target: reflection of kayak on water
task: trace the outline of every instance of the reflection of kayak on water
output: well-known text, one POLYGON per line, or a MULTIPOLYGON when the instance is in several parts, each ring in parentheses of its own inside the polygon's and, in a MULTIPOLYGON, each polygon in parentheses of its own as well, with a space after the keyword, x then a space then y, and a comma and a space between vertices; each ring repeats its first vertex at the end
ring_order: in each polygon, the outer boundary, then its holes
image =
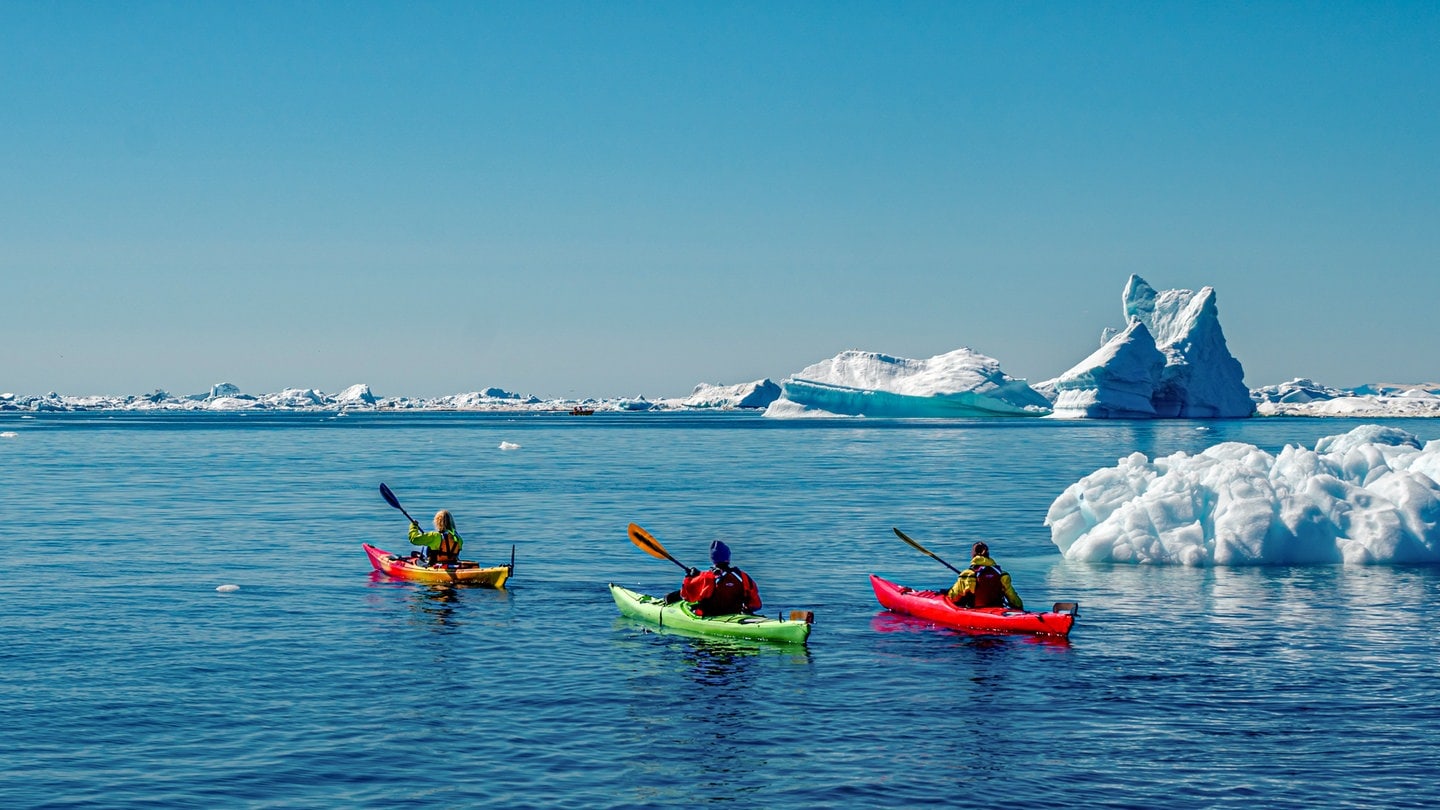
POLYGON ((609 588, 618 608, 623 615, 655 625, 662 629, 673 628, 707 635, 803 643, 810 633, 813 614, 801 611, 802 618, 783 619, 745 614, 722 615, 713 617, 696 615, 685 601, 668 603, 662 598, 642 594, 611 583, 609 588))
POLYGON ((959 607, 950 602, 942 592, 931 590, 917 590, 871 575, 870 580, 879 603, 892 611, 928 620, 947 627, 964 630, 1040 634, 1064 637, 1069 634, 1078 612, 1078 602, 1057 602, 1050 612, 1034 612, 1001 607, 973 608, 959 607))
POLYGON ((397 579, 434 584, 470 584, 498 588, 502 587, 513 572, 513 547, 511 562, 507 565, 484 567, 473 561, 464 561, 451 565, 428 565, 418 556, 403 557, 367 544, 362 544, 374 569, 397 579))

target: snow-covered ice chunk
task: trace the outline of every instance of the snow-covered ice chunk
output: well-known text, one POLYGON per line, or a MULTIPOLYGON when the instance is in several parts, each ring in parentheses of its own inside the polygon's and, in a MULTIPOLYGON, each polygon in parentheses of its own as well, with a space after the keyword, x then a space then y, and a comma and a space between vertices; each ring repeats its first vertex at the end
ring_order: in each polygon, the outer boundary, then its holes
POLYGON ((1313 450, 1289 444, 1274 456, 1248 443, 1221 443, 1193 456, 1182 452, 1152 460, 1137 452, 1119 460, 1116 467, 1098 470, 1070 486, 1053 502, 1045 518, 1053 541, 1067 559, 1122 563, 1202 565, 1440 563, 1440 442, 1420 443, 1417 437, 1397 428, 1369 425, 1319 440, 1313 450))

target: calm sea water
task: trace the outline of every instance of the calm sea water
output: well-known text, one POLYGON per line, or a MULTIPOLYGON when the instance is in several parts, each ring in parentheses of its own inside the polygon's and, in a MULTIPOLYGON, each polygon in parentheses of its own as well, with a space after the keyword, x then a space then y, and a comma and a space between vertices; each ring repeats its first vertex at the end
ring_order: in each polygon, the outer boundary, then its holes
MULTIPOLYGON (((9 550, 0 601, 7 643, 0 647, 0 807, 824 807, 1001 804, 1019 807, 1433 807, 1440 803, 1439 569, 1414 567, 1205 569, 1102 566, 1061 561, 1042 522, 1051 500, 1076 479, 1135 450, 1153 456, 1239 439, 1271 450, 1346 431, 1359 422, 1275 419, 1206 423, 778 421, 738 415, 145 415, 1 413, 0 517, 9 550), (655 594, 677 587, 680 570, 631 546, 624 529, 631 520, 649 529, 682 563, 703 565, 710 540, 723 538, 760 585, 768 614, 811 608, 818 618, 808 647, 698 639, 654 632, 619 617, 604 585, 612 581, 655 594), (975 539, 986 539, 1030 606, 1079 599, 1082 617, 1068 642, 958 634, 880 611, 866 579, 873 572, 912 586, 948 586, 950 571, 895 539, 895 525, 958 565, 975 539), (404 551, 406 521, 377 495, 382 480, 421 521, 443 506, 454 511, 469 557, 517 564, 507 590, 447 589, 388 581, 370 571, 360 542, 404 551)), ((1423 439, 1440 437, 1440 422, 1394 420, 1423 439)))

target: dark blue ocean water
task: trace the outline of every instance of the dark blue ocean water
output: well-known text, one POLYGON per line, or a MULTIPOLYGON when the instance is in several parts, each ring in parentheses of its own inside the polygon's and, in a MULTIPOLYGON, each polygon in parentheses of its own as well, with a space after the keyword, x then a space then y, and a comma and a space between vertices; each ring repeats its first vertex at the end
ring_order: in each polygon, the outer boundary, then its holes
MULTIPOLYGON (((1272 450, 1354 428, 1348 420, 1116 423, 1035 421, 777 421, 742 415, 42 414, 1 416, 0 507, 7 552, 0 604, 7 642, 0 653, 0 807, 747 807, 960 806, 978 794, 989 807, 1433 807, 1440 803, 1439 569, 1414 567, 1202 569, 1102 566, 1061 561, 1042 519, 1067 484, 1136 450, 1153 457, 1237 439, 1272 450), (680 570, 631 546, 624 528, 636 521, 686 564, 704 564, 709 541, 723 537, 759 583, 768 614, 810 608, 818 616, 809 647, 703 640, 653 632, 619 617, 604 587, 610 580, 656 594, 677 587, 680 570), (985 538, 1031 607, 1067 598, 1083 603, 1069 642, 958 634, 881 612, 866 582, 871 571, 912 586, 948 586, 950 571, 894 538, 896 525, 951 562, 963 562, 970 542, 985 538), (515 550, 516 574, 507 590, 447 589, 388 581, 370 571, 360 542, 405 550, 405 520, 376 493, 383 480, 422 522, 441 506, 453 510, 470 556, 500 564, 515 550)), ((1393 421, 1424 439, 1440 437, 1440 422, 1393 421)))

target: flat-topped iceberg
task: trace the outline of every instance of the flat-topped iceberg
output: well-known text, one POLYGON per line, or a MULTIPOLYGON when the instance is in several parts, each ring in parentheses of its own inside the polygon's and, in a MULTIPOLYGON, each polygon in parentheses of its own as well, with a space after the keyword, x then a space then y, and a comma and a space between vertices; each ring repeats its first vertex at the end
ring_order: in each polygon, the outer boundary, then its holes
POLYGON ((1152 460, 1137 452, 1119 460, 1116 467, 1094 471, 1066 489, 1052 504, 1045 519, 1053 541, 1067 559, 1100 562, 1226 566, 1273 564, 1440 563, 1440 440, 1421 444, 1416 436, 1394 427, 1366 425, 1344 434, 1320 439, 1312 451, 1292 444, 1274 456, 1248 443, 1221 443, 1193 456, 1182 452, 1152 460))
POLYGON ((1054 416, 1061 418, 1231 418, 1251 416, 1256 408, 1244 383, 1242 365, 1230 354, 1218 318, 1215 291, 1209 286, 1198 291, 1174 290, 1158 292, 1137 275, 1130 276, 1121 299, 1127 326, 1122 331, 1105 330, 1100 349, 1044 387, 1055 390, 1054 416))
POLYGON ((921 361, 877 353, 851 350, 803 369, 781 382, 782 395, 766 411, 766 416, 838 415, 905 418, 987 416, 1043 416, 1050 412, 1049 401, 1023 381, 1004 374, 996 360, 965 347, 921 361))

